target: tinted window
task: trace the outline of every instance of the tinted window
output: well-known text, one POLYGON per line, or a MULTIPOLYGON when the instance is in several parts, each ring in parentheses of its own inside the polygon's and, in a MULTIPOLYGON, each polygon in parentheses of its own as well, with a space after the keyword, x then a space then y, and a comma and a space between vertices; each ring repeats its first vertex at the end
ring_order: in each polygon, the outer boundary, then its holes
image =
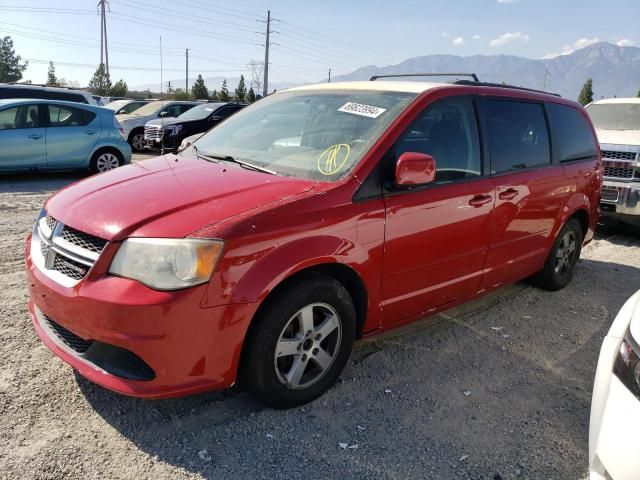
POLYGON ((96 117, 95 113, 81 109, 66 106, 54 105, 48 105, 49 113, 50 127, 79 126, 83 126, 88 124, 96 117))
POLYGON ((487 100, 487 118, 492 166, 492 173, 500 172, 542 165, 550 164, 550 150, 548 133, 542 104, 512 101, 496 100, 487 100))
POLYGON ((479 140, 472 98, 468 97, 454 97, 441 100, 427 107, 414 121, 396 144, 395 153, 396 160, 403 152, 416 152, 431 155, 436 160, 436 175, 435 182, 441 183, 471 177, 481 176, 481 162, 479 140))
POLYGON ((547 105, 547 109, 553 137, 556 148, 559 161, 563 162, 593 157, 597 155, 597 146, 591 129, 582 112, 568 106, 552 103, 547 105))
POLYGON ((36 128, 40 126, 38 107, 37 105, 24 105, 0 111, 0 130, 31 128, 36 128))

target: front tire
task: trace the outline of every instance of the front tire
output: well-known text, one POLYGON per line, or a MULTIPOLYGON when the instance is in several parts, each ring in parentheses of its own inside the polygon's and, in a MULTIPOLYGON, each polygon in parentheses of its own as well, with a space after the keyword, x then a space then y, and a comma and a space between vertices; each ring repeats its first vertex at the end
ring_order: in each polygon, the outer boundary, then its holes
POLYGON ((538 273, 534 278, 534 284, 551 291, 556 291, 565 287, 571 280, 575 271, 575 267, 579 259, 583 240, 583 234, 581 225, 575 218, 571 218, 563 227, 557 237, 546 261, 543 270, 538 273))
POLYGON ((133 151, 140 152, 144 150, 145 143, 144 136, 144 129, 137 129, 132 132, 129 137, 129 143, 131 146, 133 151))
POLYGON ((345 287, 332 278, 321 274, 309 273, 292 284, 274 293, 275 297, 270 299, 253 323, 245 343, 240 375, 242 384, 255 399, 274 408, 282 409, 298 406, 311 401, 321 395, 332 386, 348 361, 356 334, 356 315, 352 300, 345 287))

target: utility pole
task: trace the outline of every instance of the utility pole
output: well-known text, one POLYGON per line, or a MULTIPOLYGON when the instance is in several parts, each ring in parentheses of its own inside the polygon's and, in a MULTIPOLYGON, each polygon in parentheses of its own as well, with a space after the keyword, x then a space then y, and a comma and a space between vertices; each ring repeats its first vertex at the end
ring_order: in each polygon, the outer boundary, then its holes
POLYGON ((268 80, 269 58, 270 34, 270 25, 271 21, 270 10, 268 10, 268 13, 266 25, 266 33, 265 52, 264 69, 263 92, 263 97, 266 97, 268 94, 268 80))
POLYGON ((189 92, 189 87, 188 83, 189 81, 188 77, 189 71, 189 49, 186 49, 186 68, 185 87, 185 91, 187 95, 189 92))
POLYGON ((106 59, 106 72, 108 76, 109 74, 108 44, 107 41, 106 16, 106 7, 108 7, 108 0, 100 0, 97 6, 100 8, 101 22, 101 44, 100 65, 104 64, 106 59))
POLYGON ((332 69, 330 67, 328 70, 328 83, 331 83, 331 73, 332 69))

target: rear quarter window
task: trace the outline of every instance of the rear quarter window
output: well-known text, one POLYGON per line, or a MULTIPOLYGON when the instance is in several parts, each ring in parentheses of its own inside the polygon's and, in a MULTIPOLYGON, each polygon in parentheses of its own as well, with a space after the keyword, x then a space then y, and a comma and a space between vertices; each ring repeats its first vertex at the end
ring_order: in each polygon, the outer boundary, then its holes
POLYGON ((557 161, 562 162, 567 162, 584 159, 588 159, 597 156, 598 147, 594 138, 591 128, 584 115, 578 110, 569 106, 552 103, 548 103, 547 108, 552 135, 557 161))

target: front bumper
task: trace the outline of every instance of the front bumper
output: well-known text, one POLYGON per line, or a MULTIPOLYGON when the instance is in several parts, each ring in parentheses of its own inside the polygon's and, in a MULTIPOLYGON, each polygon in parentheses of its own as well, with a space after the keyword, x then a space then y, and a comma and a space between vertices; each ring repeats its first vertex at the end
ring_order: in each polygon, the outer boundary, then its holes
POLYGON ((609 181, 605 180, 603 184, 601 197, 602 215, 612 214, 631 215, 640 215, 640 182, 626 182, 609 181))
POLYGON ((240 304, 201 308, 201 302, 208 285, 172 292, 158 292, 134 281, 92 271, 75 286, 67 287, 61 285, 43 273, 31 260, 29 236, 26 248, 26 268, 30 296, 29 311, 36 333, 50 350, 73 367, 84 377, 104 387, 131 396, 151 398, 165 398, 230 387, 235 382, 242 344, 250 321, 257 308, 257 304, 240 304), (81 353, 63 340, 65 330, 77 341, 91 343, 90 349, 81 353), (62 327, 63 335, 58 332, 57 327, 62 327), (53 328, 45 316, 53 322, 53 328))

